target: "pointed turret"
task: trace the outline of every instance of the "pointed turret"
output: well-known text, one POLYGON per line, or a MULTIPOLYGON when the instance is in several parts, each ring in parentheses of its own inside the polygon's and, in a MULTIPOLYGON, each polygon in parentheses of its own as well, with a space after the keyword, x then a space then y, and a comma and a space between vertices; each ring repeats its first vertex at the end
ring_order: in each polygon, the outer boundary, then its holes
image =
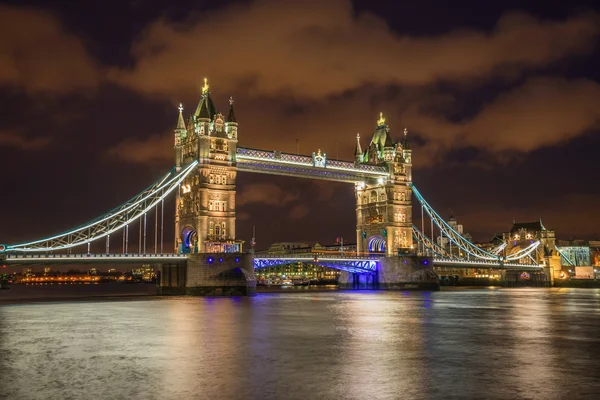
POLYGON ((233 98, 231 96, 229 100, 230 106, 228 115, 225 123, 227 136, 232 139, 237 140, 237 129, 238 125, 233 106, 234 102, 233 98))
POLYGON ((363 152, 361 148, 360 141, 360 135, 358 132, 356 137, 357 141, 355 152, 355 161, 358 163, 362 162, 363 152))
POLYGON ((195 115, 197 118, 204 119, 212 120, 212 119, 216 113, 216 110, 213 102, 210 96, 209 87, 207 82, 207 78, 204 78, 204 85, 202 88, 202 95, 199 103, 196 110, 195 115))
POLYGON ((180 104, 179 107, 179 113, 177 125, 176 130, 180 130, 187 131, 187 130, 182 113, 183 109, 182 104, 180 104))
POLYGON ((182 115, 183 109, 182 104, 180 104, 178 109, 179 113, 177 125, 174 131, 175 135, 175 145, 177 146, 181 144, 186 138, 187 134, 187 129, 182 115))
POLYGON ((407 136, 408 132, 406 126, 404 130, 404 134, 403 149, 405 150, 409 150, 410 148, 408 143, 407 136))
POLYGON ((175 157, 175 164, 178 171, 181 167, 182 161, 182 144, 187 138, 187 129, 182 115, 183 109, 182 104, 180 104, 178 110, 179 108, 179 113, 177 125, 174 131, 175 141, 174 139, 175 157))
POLYGON ((234 102, 232 97, 230 97, 229 101, 230 105, 229 112, 227 117, 226 122, 231 123, 231 122, 236 123, 237 123, 236 116, 235 116, 233 104, 234 102))

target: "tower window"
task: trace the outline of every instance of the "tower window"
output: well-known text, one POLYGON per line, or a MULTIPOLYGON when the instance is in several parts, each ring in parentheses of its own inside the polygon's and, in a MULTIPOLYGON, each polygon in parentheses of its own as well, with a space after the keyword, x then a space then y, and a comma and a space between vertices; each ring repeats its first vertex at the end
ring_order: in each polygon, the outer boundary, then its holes
POLYGON ((372 191, 370 197, 370 202, 377 202, 377 193, 376 191, 372 191))

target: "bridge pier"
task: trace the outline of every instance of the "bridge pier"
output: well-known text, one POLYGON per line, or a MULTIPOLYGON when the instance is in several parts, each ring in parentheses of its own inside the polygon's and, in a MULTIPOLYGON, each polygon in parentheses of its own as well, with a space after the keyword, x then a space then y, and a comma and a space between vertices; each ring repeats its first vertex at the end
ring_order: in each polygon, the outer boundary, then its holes
POLYGON ((185 264, 175 265, 161 265, 161 270, 158 293, 162 295, 224 296, 250 296, 256 294, 256 279, 254 274, 253 259, 252 254, 230 253, 197 253, 189 255, 185 264))
POLYGON ((430 257, 425 257, 406 255, 408 256, 394 256, 384 257, 380 259, 376 272, 371 274, 365 273, 360 273, 342 272, 340 276, 338 285, 342 289, 367 289, 390 290, 405 290, 409 289, 424 290, 439 290, 440 285, 437 276, 433 271, 433 259, 430 257))

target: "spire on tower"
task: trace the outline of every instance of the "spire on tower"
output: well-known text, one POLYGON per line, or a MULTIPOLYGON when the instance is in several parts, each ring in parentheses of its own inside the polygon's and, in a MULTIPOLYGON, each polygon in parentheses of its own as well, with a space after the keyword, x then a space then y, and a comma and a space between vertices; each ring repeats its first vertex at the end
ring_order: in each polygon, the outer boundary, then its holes
POLYGON ((232 97, 229 98, 230 107, 229 112, 227 117, 226 122, 231 123, 231 122, 236 123, 237 123, 236 117, 234 112, 234 108, 233 107, 234 101, 232 97))
POLYGON ((408 150, 409 148, 408 139, 407 141, 407 136, 408 132, 406 127, 405 126, 404 133, 404 141, 403 148, 404 150, 408 150))
POLYGON ((199 103, 196 109, 195 116, 198 118, 211 120, 217 112, 210 96, 209 87, 207 82, 207 78, 204 78, 204 85, 202 88, 202 95, 199 103))
POLYGON ((358 132, 356 137, 357 141, 355 152, 355 156, 362 156, 362 151, 360 141, 360 135, 358 132))
POLYGON ((384 125, 386 120, 383 116, 383 114, 384 113, 380 112, 380 117, 377 121, 377 126, 379 126, 384 125))
POLYGON ((183 109, 182 105, 180 102, 179 109, 179 113, 177 125, 176 129, 179 130, 186 130, 186 128, 184 120, 182 113, 183 109))

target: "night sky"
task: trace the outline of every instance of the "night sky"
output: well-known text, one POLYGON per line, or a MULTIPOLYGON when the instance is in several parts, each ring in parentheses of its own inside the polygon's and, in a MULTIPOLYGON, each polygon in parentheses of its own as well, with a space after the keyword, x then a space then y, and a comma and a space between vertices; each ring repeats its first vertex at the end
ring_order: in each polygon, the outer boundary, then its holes
MULTIPOLYGON (((1 176, 0 243, 15 243, 39 238, 75 227, 121 204, 167 172, 173 164, 173 134, 180 101, 186 115, 195 111, 204 77, 208 77, 213 100, 222 113, 227 113, 229 95, 235 100, 240 146, 296 152, 296 136, 304 155, 320 149, 333 158, 352 159, 358 131, 364 148, 372 136, 380 110, 384 113, 394 138, 399 141, 406 126, 413 151, 414 183, 443 217, 453 213, 476 240, 487 241, 496 233, 509 230, 513 221, 532 221, 542 217, 545 227, 556 230, 558 238, 600 239, 598 150, 600 145, 600 5, 581 1, 412 1, 200 1, 182 0, 28 1, 0 2, 0 165, 1 176)), ((245 173, 237 174, 237 237, 249 241, 255 224, 259 249, 277 241, 316 241, 331 244, 339 235, 355 242, 355 203, 352 185, 245 173)), ((172 224, 167 224, 166 235, 172 242, 172 224)))

